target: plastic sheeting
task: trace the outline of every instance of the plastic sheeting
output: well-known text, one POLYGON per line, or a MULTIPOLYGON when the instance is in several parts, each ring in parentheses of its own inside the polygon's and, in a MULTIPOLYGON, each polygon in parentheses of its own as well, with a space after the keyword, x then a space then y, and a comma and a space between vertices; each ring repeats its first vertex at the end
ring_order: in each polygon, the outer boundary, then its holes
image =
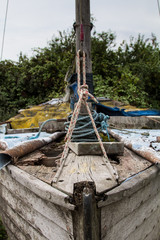
POLYGON ((96 103, 97 109, 98 114, 100 112, 101 112, 107 115, 112 116, 128 116, 132 117, 143 116, 160 116, 160 110, 149 110, 151 109, 143 110, 127 111, 124 109, 123 108, 121 109, 117 107, 111 107, 104 105, 100 103, 98 103, 97 105, 96 103))
POLYGON ((28 128, 32 128, 39 127, 39 123, 41 123, 49 119, 63 119, 67 118, 67 117, 71 111, 70 109, 70 105, 69 103, 65 103, 57 102, 53 104, 51 104, 41 105, 32 107, 27 109, 20 110, 18 115, 9 119, 10 122, 11 120, 11 127, 14 129, 28 128))

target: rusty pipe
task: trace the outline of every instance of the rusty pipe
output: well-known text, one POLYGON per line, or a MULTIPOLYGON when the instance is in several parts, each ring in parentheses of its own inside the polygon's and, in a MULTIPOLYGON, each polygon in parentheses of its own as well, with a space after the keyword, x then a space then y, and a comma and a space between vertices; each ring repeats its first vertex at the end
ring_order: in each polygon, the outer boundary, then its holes
MULTIPOLYGON (((2 158, 3 159, 7 158, 8 165, 10 163, 12 159, 16 159, 16 160, 21 157, 38 149, 46 145, 51 142, 56 140, 62 136, 66 135, 65 134, 64 132, 56 132, 54 133, 48 137, 45 137, 40 139, 32 140, 25 142, 22 143, 10 149, 8 149, 0 153, 0 162, 2 158)), ((2 165, 1 169, 3 167, 2 165)))
POLYGON ((119 141, 123 142, 125 147, 126 147, 134 152, 140 156, 144 158, 150 162, 156 164, 160 164, 160 156, 156 151, 149 147, 145 147, 143 146, 138 148, 133 144, 134 143, 125 138, 120 136, 116 133, 110 129, 108 129, 108 131, 111 136, 119 141))

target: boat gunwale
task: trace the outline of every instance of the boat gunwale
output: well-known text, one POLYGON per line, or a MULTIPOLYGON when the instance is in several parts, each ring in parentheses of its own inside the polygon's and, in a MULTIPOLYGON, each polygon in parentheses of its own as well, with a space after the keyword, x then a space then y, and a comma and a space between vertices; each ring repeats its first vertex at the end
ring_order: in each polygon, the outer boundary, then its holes
POLYGON ((37 178, 33 176, 21 169, 11 164, 10 164, 0 171, 6 171, 14 180, 15 180, 33 192, 38 196, 41 198, 57 205, 73 211, 74 211, 75 207, 75 205, 69 203, 69 196, 61 191, 53 187, 37 178))
POLYGON ((153 165, 133 176, 126 181, 126 180, 120 184, 120 185, 111 190, 106 193, 105 194, 106 200, 102 200, 98 202, 98 208, 101 208, 111 204, 115 202, 117 202, 121 200, 125 197, 129 197, 136 192, 143 188, 153 180, 156 176, 160 175, 160 170, 158 167, 158 166, 153 165))

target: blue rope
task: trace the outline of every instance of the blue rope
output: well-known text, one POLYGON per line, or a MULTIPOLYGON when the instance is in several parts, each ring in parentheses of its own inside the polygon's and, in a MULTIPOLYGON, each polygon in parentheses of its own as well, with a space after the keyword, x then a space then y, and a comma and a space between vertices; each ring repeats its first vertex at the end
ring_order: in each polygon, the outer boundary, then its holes
MULTIPOLYGON (((72 141, 77 142, 81 142, 81 141, 85 142, 92 141, 97 141, 97 138, 94 130, 92 124, 90 117, 87 115, 88 116, 79 115, 77 122, 72 135, 72 141)), ((98 113, 94 110, 92 115, 96 125, 98 132, 104 132, 108 137, 109 139, 108 129, 107 131, 108 124, 107 122, 109 118, 109 116, 102 113, 98 113)), ((69 116, 69 121, 65 123, 65 130, 68 131, 69 126, 72 115, 69 116)))
POLYGON ((39 138, 40 135, 43 127, 44 127, 45 124, 51 121, 55 121, 58 119, 49 119, 44 122, 42 124, 39 129, 39 131, 36 136, 33 136, 28 139, 31 140, 39 138))

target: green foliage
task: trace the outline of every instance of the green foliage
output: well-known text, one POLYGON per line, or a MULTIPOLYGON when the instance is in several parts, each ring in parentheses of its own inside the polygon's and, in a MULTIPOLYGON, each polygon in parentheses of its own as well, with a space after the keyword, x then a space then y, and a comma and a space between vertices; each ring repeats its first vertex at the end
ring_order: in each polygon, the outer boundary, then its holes
POLYGON ((3 240, 7 240, 8 239, 7 234, 1 220, 1 217, 0 219, 0 239, 3 240))
MULTIPOLYGON (((117 49, 116 44, 116 35, 110 31, 99 33, 94 32, 92 38, 92 54, 93 70, 95 93, 96 96, 104 96, 127 103, 133 104, 139 106, 160 107, 160 52, 156 37, 153 34, 150 39, 145 40, 143 36, 139 35, 137 39, 131 38, 129 43, 123 41, 117 49)), ((75 35, 73 31, 68 32, 59 32, 59 37, 55 37, 49 42, 47 47, 35 49, 31 58, 24 55, 20 54, 18 62, 14 62, 6 60, 0 62, 0 121, 5 120, 16 114, 19 109, 27 107, 29 105, 39 104, 52 98, 63 96, 65 86, 64 79, 66 74, 70 69, 71 65, 74 73, 75 45, 75 35)))
MULTIPOLYGON (((160 79, 160 52, 156 38, 153 34, 150 39, 145 40, 143 36, 139 35, 137 39, 131 38, 128 45, 124 40, 117 50, 111 46, 115 46, 115 36, 110 32, 105 34, 106 41, 102 40, 100 35, 96 38, 96 42, 95 46, 100 46, 104 50, 100 52, 99 47, 96 48, 99 54, 99 59, 97 56, 93 56, 93 70, 96 75, 94 77, 95 91, 95 95, 100 96, 106 96, 123 102, 132 104, 141 107, 151 107, 156 108, 160 107, 160 87, 159 83, 160 79)), ((95 37, 94 42, 95 44, 95 37)))

